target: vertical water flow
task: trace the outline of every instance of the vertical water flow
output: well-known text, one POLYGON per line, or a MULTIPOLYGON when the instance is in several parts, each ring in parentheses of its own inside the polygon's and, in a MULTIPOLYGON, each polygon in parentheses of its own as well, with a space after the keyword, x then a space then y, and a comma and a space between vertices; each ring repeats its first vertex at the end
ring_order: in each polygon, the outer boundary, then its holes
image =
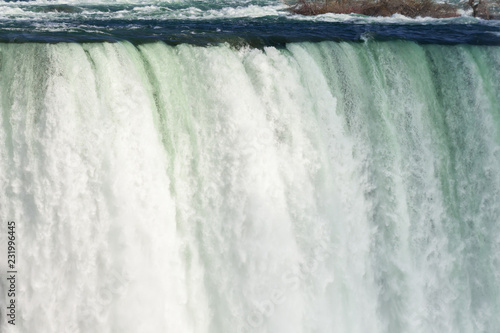
POLYGON ((56 45, 27 44, 23 45, 1 45, 2 65, 2 131, 4 146, 2 150, 2 218, 16 219, 18 225, 19 255, 18 332, 161 331, 186 331, 183 323, 189 323, 177 306, 184 298, 178 284, 180 260, 176 255, 175 204, 170 197, 169 182, 166 172, 166 158, 153 122, 153 106, 146 79, 131 45, 112 44, 92 45, 62 44, 56 45), (167 320, 171 316, 177 320, 167 320))
MULTIPOLYGON (((423 46, 405 42, 329 43, 290 44, 284 49, 234 49, 227 46, 210 47, 114 44, 0 44, 0 141, 1 220, 15 219, 18 225, 19 253, 18 326, 9 328, 2 315, 0 329, 15 332, 495 332, 500 329, 500 162, 500 51, 496 48, 460 46, 423 46)), ((0 260, 0 271, 6 272, 4 259, 0 260)))

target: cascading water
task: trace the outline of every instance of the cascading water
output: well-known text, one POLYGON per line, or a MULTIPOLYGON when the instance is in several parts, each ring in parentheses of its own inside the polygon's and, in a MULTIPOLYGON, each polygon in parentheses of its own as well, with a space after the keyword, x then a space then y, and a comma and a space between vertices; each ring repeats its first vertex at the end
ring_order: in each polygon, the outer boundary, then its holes
POLYGON ((410 42, 369 42, 361 43, 333 42, 288 44, 286 48, 238 49, 227 46, 200 47, 185 45, 110 43, 80 44, 0 44, 1 221, 16 220, 18 231, 18 310, 15 328, 2 315, 1 332, 498 332, 500 328, 500 169, 500 52, 497 47, 420 45, 410 42))
POLYGON ((383 18, 329 14, 311 17, 293 16, 279 0, 198 0, 0 1, 0 333, 245 333, 249 332, 276 333, 499 333, 500 321, 500 21, 484 21, 465 16, 447 19, 391 17, 383 18), (6 259, 14 252, 15 264, 6 259))

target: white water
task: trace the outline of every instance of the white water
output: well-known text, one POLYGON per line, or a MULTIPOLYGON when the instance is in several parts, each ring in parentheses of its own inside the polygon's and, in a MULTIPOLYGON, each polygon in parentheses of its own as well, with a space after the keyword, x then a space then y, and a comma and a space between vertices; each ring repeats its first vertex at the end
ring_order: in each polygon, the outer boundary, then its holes
MULTIPOLYGON (((500 117, 500 53, 498 48, 425 46, 401 42, 366 44, 333 43, 293 44, 281 51, 274 48, 234 50, 228 47, 167 46, 160 43, 135 47, 129 44, 0 44, 0 143, 0 220, 16 220, 18 248, 17 326, 7 325, 2 301, 1 332, 441 332, 496 332, 500 331, 500 117)), ((1 287, 5 289, 6 258, 2 255, 0 265, 1 287)), ((0 243, 5 249, 6 229, 2 224, 0 243)))
MULTIPOLYGON (((470 24, 499 27, 499 20, 482 20, 471 16, 471 11, 453 1, 457 7, 457 12, 461 17, 442 19, 427 17, 410 18, 397 14, 390 17, 372 17, 354 14, 336 14, 330 13, 311 16, 296 15, 288 10, 289 6, 281 0, 147 0, 94 0, 90 1, 74 0, 48 0, 10 1, 0 0, 0 22, 16 22, 21 25, 27 22, 40 22, 36 27, 38 31, 68 31, 67 20, 78 20, 83 21, 79 26, 89 32, 89 22, 116 20, 156 20, 160 21, 181 20, 208 20, 248 18, 286 18, 292 21, 341 22, 357 24, 405 24, 409 25, 422 24, 438 25, 457 24, 461 25, 470 24)), ((4 26, 6 31, 19 29, 19 27, 4 26)), ((77 26, 73 29, 79 30, 77 26)))

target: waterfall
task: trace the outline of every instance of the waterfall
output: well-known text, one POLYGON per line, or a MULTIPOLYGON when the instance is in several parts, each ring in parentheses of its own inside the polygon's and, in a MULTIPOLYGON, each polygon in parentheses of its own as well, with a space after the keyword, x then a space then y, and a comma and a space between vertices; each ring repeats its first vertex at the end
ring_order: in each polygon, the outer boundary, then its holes
MULTIPOLYGON (((498 47, 421 45, 402 41, 380 42, 291 43, 282 48, 236 48, 226 45, 203 47, 184 45, 112 43, 0 44, 0 209, 2 223, 15 219, 17 228, 17 326, 10 328, 5 319, 6 299, 1 299, 1 332, 133 332, 356 332, 499 332, 500 328, 500 54, 498 47)), ((0 272, 7 271, 6 263, 0 260, 0 272)), ((0 289, 8 286, 3 274, 0 289)))

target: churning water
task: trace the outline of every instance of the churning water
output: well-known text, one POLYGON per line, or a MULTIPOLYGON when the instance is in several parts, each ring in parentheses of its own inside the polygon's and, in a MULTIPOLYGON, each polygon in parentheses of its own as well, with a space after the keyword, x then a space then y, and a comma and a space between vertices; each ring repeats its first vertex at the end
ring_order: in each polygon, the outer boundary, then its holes
POLYGON ((1 332, 229 332, 354 332, 358 333, 445 332, 500 332, 500 53, 499 40, 497 23, 464 18, 445 20, 374 19, 335 15, 304 19, 285 12, 277 2, 167 2, 139 1, 87 4, 74 1, 64 4, 41 2, 1 2, 0 87, 0 132, 1 298, 1 332), (6 221, 17 221, 17 257, 16 326, 7 323, 6 221), (343 25, 355 32, 342 34, 343 25))

